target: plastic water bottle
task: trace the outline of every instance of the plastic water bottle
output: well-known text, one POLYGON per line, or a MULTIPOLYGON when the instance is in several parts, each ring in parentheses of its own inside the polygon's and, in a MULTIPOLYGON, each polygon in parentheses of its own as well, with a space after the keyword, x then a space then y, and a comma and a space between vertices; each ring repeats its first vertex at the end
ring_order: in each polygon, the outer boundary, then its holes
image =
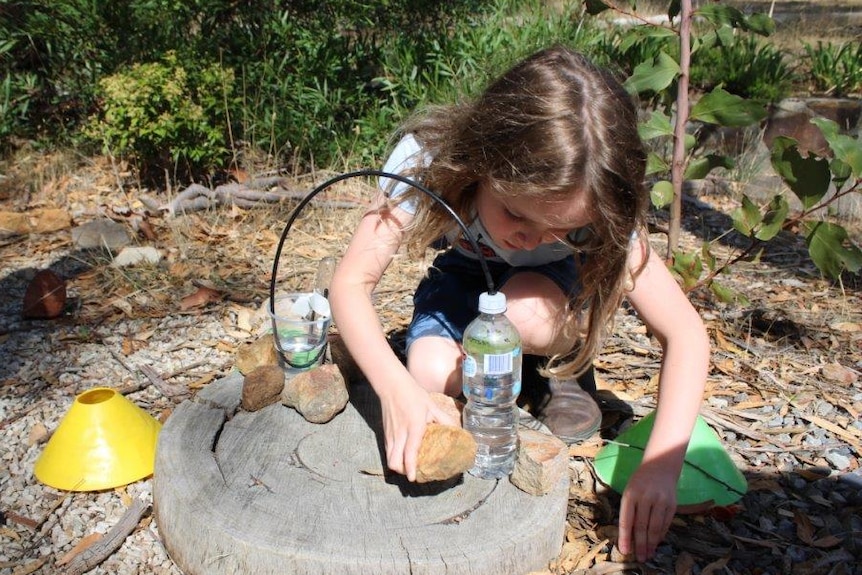
POLYGON ((466 356, 463 362, 463 392, 467 401, 463 414, 464 428, 472 434, 478 446, 474 467, 469 472, 476 477, 489 479, 505 477, 513 472, 517 451, 518 408, 516 402, 521 386, 521 339, 515 327, 504 314, 506 310, 506 295, 500 292, 492 294, 485 292, 479 298, 479 316, 470 323, 465 330, 462 343, 466 356))

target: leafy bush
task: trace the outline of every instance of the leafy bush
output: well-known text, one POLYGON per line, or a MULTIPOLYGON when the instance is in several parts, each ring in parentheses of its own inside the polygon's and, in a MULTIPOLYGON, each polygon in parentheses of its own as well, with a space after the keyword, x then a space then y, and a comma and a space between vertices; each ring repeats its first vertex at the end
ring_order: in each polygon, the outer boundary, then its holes
POLYGON ((776 102, 789 95, 794 79, 793 72, 786 62, 781 51, 771 44, 761 42, 753 36, 728 33, 718 35, 719 40, 712 49, 696 51, 692 57, 691 80, 692 86, 706 91, 720 85, 731 94, 765 102, 776 102))
POLYGON ((840 45, 818 42, 816 48, 806 43, 804 47, 806 59, 815 90, 825 94, 836 96, 844 96, 849 94, 862 92, 862 43, 848 43, 840 45))
POLYGON ((53 138, 67 134, 93 105, 95 82, 110 51, 104 42, 105 35, 98 22, 95 3, 78 0, 55 1, 47 0, 23 0, 15 2, 4 2, 0 8, 0 78, 0 143, 8 143, 10 137, 35 138, 46 134, 53 138))
MULTIPOLYGON (((443 14, 438 3, 392 2, 385 17, 369 6, 364 17, 330 14, 313 21, 296 14, 294 5, 269 20, 261 33, 264 57, 243 67, 242 76, 245 96, 243 118, 244 138, 271 152, 290 156, 299 162, 312 162, 318 165, 337 165, 349 156, 351 162, 367 166, 376 164, 385 150, 388 137, 399 122, 420 103, 447 101, 484 83, 488 75, 527 52, 554 42, 574 42, 582 25, 565 10, 549 11, 540 0, 525 3, 512 0, 497 0, 478 8, 472 2, 451 3, 443 14)), ((349 5, 336 2, 332 10, 349 5)))
POLYGON ((101 143, 107 152, 130 157, 137 162, 145 179, 161 178, 165 169, 180 179, 193 178, 222 165, 227 157, 228 149, 226 111, 231 104, 234 76, 232 70, 213 65, 192 69, 181 66, 173 53, 168 53, 161 62, 138 64, 105 78, 98 83, 102 100, 100 113, 93 116, 86 130, 88 136, 101 143))

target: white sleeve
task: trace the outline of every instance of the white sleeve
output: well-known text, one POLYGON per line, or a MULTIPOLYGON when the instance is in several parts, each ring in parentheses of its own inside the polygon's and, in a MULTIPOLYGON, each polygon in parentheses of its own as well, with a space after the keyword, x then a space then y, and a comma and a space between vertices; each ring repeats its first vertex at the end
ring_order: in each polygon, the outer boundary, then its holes
MULTIPOLYGON (((431 160, 422 154, 421 147, 412 134, 406 134, 395 147, 383 167, 384 172, 400 175, 414 168, 421 163, 426 166, 431 160)), ((381 177, 379 181, 379 186, 390 199, 396 198, 409 189, 409 184, 387 178, 381 177)), ((412 215, 416 213, 416 199, 402 201, 399 207, 412 215)))

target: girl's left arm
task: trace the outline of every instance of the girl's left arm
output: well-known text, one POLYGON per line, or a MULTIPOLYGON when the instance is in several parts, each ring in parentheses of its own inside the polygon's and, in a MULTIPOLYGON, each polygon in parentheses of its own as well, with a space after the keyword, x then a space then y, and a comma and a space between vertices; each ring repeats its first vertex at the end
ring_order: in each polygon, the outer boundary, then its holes
MULTIPOLYGON (((636 278, 628 298, 641 318, 662 346, 663 354, 659 378, 658 400, 654 427, 640 466, 628 483, 621 502, 619 548, 624 553, 635 553, 639 560, 644 561, 653 554, 669 527, 676 510, 676 487, 689 441, 703 397, 710 356, 709 340, 703 322, 664 263, 654 251, 650 250, 646 266, 636 278)), ((640 242, 635 242, 629 262, 635 267, 642 260, 644 247, 640 242)))

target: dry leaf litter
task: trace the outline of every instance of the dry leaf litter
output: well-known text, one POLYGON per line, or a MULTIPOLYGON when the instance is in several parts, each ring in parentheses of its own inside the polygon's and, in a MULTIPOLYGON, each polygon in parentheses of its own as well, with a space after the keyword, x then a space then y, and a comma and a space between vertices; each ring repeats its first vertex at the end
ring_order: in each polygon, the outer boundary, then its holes
MULTIPOLYGON (((125 176, 106 161, 92 160, 72 171, 55 169, 27 194, 10 191, 17 181, 14 172, 3 181, 2 209, 21 213, 48 208, 64 211, 74 227, 105 218, 128 231, 128 246, 155 248, 160 257, 118 267, 105 249, 79 249, 69 228, 6 236, 0 242, 0 575, 36 573, 179 574, 162 546, 151 512, 151 478, 105 492, 66 493, 41 484, 33 475, 34 462, 76 395, 96 385, 115 388, 163 422, 177 404, 233 369, 239 347, 257 336, 276 245, 294 202, 248 210, 228 205, 183 215, 152 212, 135 193, 116 191, 125 176), (65 313, 53 320, 22 319, 22 298, 31 277, 47 268, 66 279, 65 313), (125 520, 131 533, 117 533, 125 520)), ((613 547, 619 496, 598 483, 590 462, 604 441, 653 408, 660 348, 631 310, 621 308, 614 333, 596 363, 605 418, 601 437, 569 449, 572 482, 566 540, 559 557, 542 574, 618 573, 735 574, 862 574, 862 379, 862 309, 858 276, 836 286, 824 281, 806 258, 802 241, 789 236, 769 248, 758 261, 739 263, 720 280, 749 301, 722 305, 698 289, 689 294, 707 323, 713 345, 713 362, 702 412, 749 481, 749 492, 738 504, 677 517, 657 556, 644 565, 619 556, 613 547)), ((279 270, 279 285, 289 289, 310 284, 320 257, 339 255, 371 192, 365 184, 347 184, 326 193, 304 213, 290 234, 279 270)), ((400 330, 409 318, 412 289, 427 263, 400 256, 387 273, 374 297, 388 331, 400 330)), ((717 235, 730 227, 726 215, 736 205, 729 196, 715 195, 686 203, 685 249, 697 249, 705 234, 717 235)), ((316 174, 314 179, 296 179, 298 189, 311 189, 328 175, 316 174)), ((663 234, 653 234, 654 248, 663 250, 663 234)), ((717 251, 731 253, 729 241, 717 251)))

